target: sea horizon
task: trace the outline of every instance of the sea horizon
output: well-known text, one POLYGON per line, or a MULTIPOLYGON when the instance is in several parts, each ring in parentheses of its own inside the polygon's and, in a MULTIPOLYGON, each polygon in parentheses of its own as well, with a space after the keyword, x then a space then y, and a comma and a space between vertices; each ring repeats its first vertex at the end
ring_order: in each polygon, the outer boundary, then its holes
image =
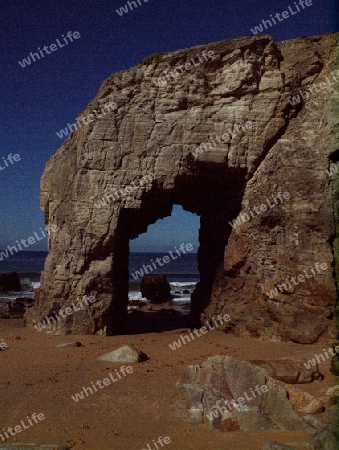
MULTIPOLYGON (((197 253, 190 252, 177 254, 175 253, 176 258, 168 263, 157 267, 154 261, 158 258, 169 254, 174 249, 172 248, 168 251, 141 251, 129 253, 129 300, 138 300, 147 301, 142 296, 140 290, 141 277, 135 278, 132 274, 140 271, 144 266, 149 270, 142 273, 145 275, 165 274, 170 285, 172 298, 174 302, 183 304, 190 302, 190 297, 197 283, 200 279, 198 264, 197 253)), ((43 270, 48 251, 38 250, 26 250, 15 253, 9 257, 0 261, 0 274, 15 272, 18 274, 22 287, 22 291, 16 292, 6 292, 0 294, 0 306, 3 306, 5 301, 14 301, 15 299, 25 297, 34 299, 34 291, 40 287, 40 277, 43 270)))

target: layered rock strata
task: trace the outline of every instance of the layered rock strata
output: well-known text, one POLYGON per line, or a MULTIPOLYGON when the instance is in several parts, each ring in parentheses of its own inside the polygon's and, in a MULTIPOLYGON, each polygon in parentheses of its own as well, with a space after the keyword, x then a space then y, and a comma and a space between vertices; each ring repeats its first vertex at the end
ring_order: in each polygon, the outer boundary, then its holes
POLYGON ((102 84, 95 98, 81 115, 88 118, 87 125, 77 127, 47 164, 41 182, 41 202, 46 224, 57 224, 57 231, 49 237, 49 252, 36 297, 35 320, 39 321, 51 312, 71 304, 86 295, 95 295, 96 302, 52 325, 53 332, 114 334, 124 332, 127 317, 129 240, 146 231, 149 224, 171 214, 173 203, 201 216, 199 259, 200 281, 192 297, 192 321, 196 326, 219 313, 228 313, 232 318, 227 331, 237 334, 305 343, 315 342, 326 332, 332 320, 336 297, 332 243, 334 236, 334 213, 331 176, 327 173, 336 148, 335 123, 332 100, 335 86, 330 84, 306 94, 306 88, 333 79, 337 33, 277 43, 267 35, 238 38, 150 57, 137 66, 114 74, 102 84), (107 102, 115 102, 119 106, 103 115, 97 114, 107 102), (294 105, 291 100, 301 89, 304 93, 294 105))

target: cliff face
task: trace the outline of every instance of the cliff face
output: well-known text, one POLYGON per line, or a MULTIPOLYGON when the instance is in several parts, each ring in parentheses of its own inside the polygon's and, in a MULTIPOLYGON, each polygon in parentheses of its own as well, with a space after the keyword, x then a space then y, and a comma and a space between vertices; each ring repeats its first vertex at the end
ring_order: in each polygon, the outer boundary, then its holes
POLYGON ((314 87, 320 83, 334 80, 336 34, 276 43, 270 36, 244 37, 146 58, 140 65, 113 75, 103 83, 96 97, 84 111, 82 125, 77 127, 47 164, 41 183, 41 204, 47 224, 57 224, 58 230, 50 235, 49 251, 36 300, 35 312, 37 321, 79 301, 85 295, 95 295, 96 301, 61 319, 49 328, 51 332, 72 333, 122 333, 127 314, 129 240, 146 231, 148 225, 171 214, 172 204, 181 204, 185 209, 201 216, 199 263, 201 281, 192 297, 192 318, 195 323, 220 313, 231 315, 229 330, 239 335, 252 335, 306 343, 316 341, 329 327, 335 306, 336 292, 333 270, 334 218, 331 178, 327 172, 333 152, 336 148, 334 115, 332 109, 333 86, 314 87), (291 98, 307 86, 313 86, 312 93, 303 93, 305 99, 292 106, 291 98), (115 102, 117 107, 103 110, 107 102, 115 102))

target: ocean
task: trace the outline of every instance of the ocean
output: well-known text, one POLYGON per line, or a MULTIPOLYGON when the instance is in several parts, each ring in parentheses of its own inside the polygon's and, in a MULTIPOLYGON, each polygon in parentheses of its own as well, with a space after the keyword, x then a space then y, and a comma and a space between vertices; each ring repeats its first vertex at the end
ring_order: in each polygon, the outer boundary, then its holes
POLYGON ((197 254, 193 253, 182 254, 179 258, 175 252, 173 256, 177 256, 176 259, 169 258, 170 262, 160 267, 156 262, 156 258, 160 258, 161 262, 164 256, 168 256, 168 253, 130 253, 129 268, 130 273, 129 288, 129 300, 142 299, 141 293, 139 287, 141 279, 135 280, 132 274, 142 269, 145 273, 143 266, 150 266, 153 270, 152 272, 147 268, 149 274, 165 274, 170 285, 172 298, 173 302, 184 304, 190 302, 190 296, 194 290, 195 286, 199 280, 199 275, 197 259, 197 254), (155 264, 158 269, 153 269, 155 264), (154 261, 154 265, 151 262, 154 261))
MULTIPOLYGON (((197 255, 192 253, 184 254, 174 260, 170 258, 170 262, 160 267, 155 263, 157 269, 155 269, 151 261, 156 261, 156 257, 161 259, 169 253, 130 253, 129 258, 129 270, 130 274, 129 287, 129 300, 147 300, 141 296, 140 285, 141 278, 135 279, 132 274, 136 276, 135 272, 142 270, 144 265, 152 266, 152 273, 148 267, 148 274, 166 274, 171 287, 172 301, 181 305, 190 302, 190 296, 199 280, 199 274, 197 262, 197 255)), ((47 253, 42 251, 28 251, 24 252, 20 252, 0 261, 0 273, 17 272, 19 276, 23 290, 19 292, 0 293, 0 309, 2 309, 6 301, 11 301, 23 297, 34 298, 34 290, 40 286, 40 274, 43 268, 47 253)))

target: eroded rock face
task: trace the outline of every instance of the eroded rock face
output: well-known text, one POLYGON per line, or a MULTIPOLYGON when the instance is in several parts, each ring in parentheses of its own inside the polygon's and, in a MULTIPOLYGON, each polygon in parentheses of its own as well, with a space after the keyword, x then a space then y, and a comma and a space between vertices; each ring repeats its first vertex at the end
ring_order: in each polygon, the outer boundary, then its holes
POLYGON ((333 275, 333 253, 331 245, 334 233, 331 179, 326 172, 335 146, 332 107, 333 87, 329 86, 312 94, 306 100, 292 106, 290 99, 309 84, 322 81, 334 70, 336 34, 276 43, 270 36, 244 37, 164 54, 160 62, 152 63, 150 58, 136 67, 114 74, 103 83, 96 97, 83 112, 89 124, 77 127, 47 164, 41 183, 41 204, 47 224, 57 224, 57 231, 49 237, 49 251, 36 300, 35 313, 37 321, 48 315, 54 308, 68 305, 85 295, 95 295, 95 303, 57 322, 59 333, 94 333, 111 334, 123 332, 127 316, 129 240, 146 231, 148 225, 171 214, 172 204, 181 204, 183 208, 201 216, 200 245, 198 257, 201 280, 192 297, 192 321, 197 325, 220 313, 230 314, 232 319, 228 330, 238 335, 249 335, 308 343, 316 341, 329 327, 334 309, 336 290, 333 275), (292 282, 271 298, 268 293, 280 283, 313 268, 315 275, 296 285, 292 282), (197 65, 159 84, 158 78, 193 59, 197 65), (116 102, 118 107, 99 115, 108 102, 116 102), (325 263, 328 269, 314 269, 316 263, 325 263), (214 52, 213 58, 201 56, 203 51, 214 52))
POLYGON ((295 384, 301 384, 310 383, 318 379, 322 380, 325 376, 320 373, 318 365, 316 363, 315 367, 306 368, 303 361, 298 361, 286 359, 281 360, 270 361, 260 360, 252 360, 249 362, 261 368, 266 375, 284 383, 295 384))
POLYGON ((313 427, 305 420, 301 414, 313 414, 323 412, 320 403, 312 396, 295 388, 289 387, 293 393, 292 401, 282 384, 267 376, 263 370, 247 362, 236 360, 227 356, 217 355, 209 358, 200 365, 190 365, 176 383, 175 394, 175 404, 177 415, 192 424, 207 423, 210 427, 225 431, 239 431, 281 429, 307 431, 311 431, 313 427))

